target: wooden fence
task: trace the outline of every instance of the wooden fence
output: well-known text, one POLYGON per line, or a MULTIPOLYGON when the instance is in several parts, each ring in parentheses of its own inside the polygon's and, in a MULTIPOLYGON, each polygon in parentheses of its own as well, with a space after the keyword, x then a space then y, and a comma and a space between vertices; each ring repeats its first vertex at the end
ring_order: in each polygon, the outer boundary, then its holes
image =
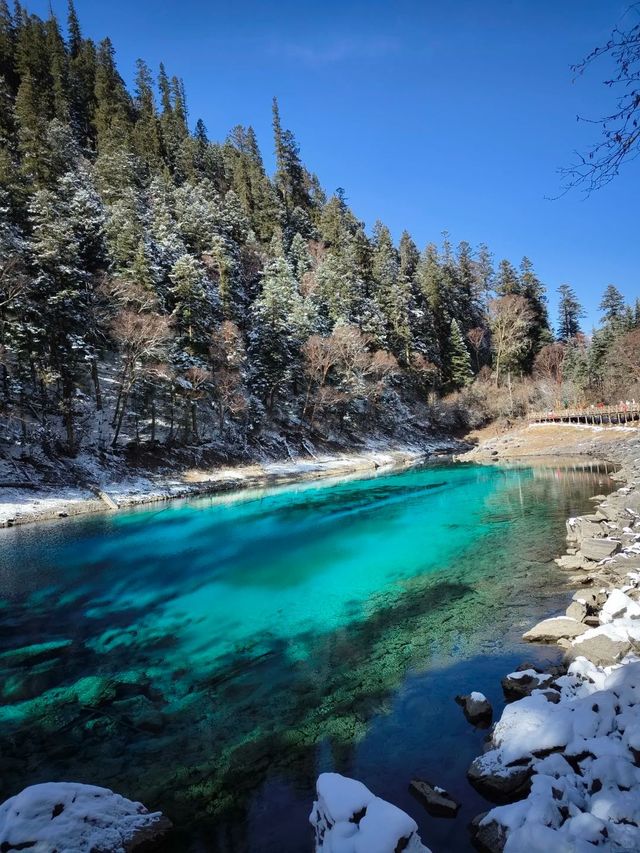
POLYGON ((533 413, 529 414, 528 418, 530 423, 579 423, 595 425, 627 424, 634 422, 640 423, 640 404, 633 403, 625 404, 613 406, 593 406, 588 408, 570 409, 533 413))

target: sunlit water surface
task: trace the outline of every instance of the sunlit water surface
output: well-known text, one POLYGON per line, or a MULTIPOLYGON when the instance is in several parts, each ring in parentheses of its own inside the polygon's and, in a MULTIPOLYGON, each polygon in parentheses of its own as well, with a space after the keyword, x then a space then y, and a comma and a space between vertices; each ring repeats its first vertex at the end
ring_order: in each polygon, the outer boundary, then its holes
POLYGON ((278 489, 0 532, 0 794, 5 798, 32 782, 67 778, 104 785, 166 812, 179 828, 174 850, 267 853, 299 853, 312 849, 308 817, 316 773, 332 768, 359 779, 412 814, 435 853, 470 850, 466 823, 487 805, 466 783, 465 771, 485 736, 466 722, 453 696, 472 689, 484 691, 501 709, 499 678, 520 661, 555 653, 521 645, 522 629, 563 605, 567 596, 564 577, 551 560, 562 548, 566 517, 589 509, 589 497, 610 486, 603 468, 556 467, 516 468, 431 465, 394 474, 278 489), (456 821, 430 818, 406 790, 415 775, 450 789, 464 804, 456 821))

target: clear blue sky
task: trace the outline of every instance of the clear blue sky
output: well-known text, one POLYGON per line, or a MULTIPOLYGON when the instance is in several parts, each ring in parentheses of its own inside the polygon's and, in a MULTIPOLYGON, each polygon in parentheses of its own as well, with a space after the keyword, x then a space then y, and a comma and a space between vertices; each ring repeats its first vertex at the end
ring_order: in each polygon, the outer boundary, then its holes
MULTIPOLYGON (((160 61, 185 81, 191 122, 202 116, 212 139, 222 139, 235 123, 254 125, 268 166, 272 163, 271 97, 279 97, 283 123, 296 133, 305 163, 318 174, 327 191, 342 185, 355 212, 370 226, 378 217, 388 224, 397 238, 406 227, 421 247, 448 229, 453 241, 486 242, 496 255, 516 261, 528 254, 549 290, 551 312, 555 321, 555 288, 564 281, 573 284, 588 312, 586 329, 597 319, 599 298, 606 284, 615 283, 630 300, 640 295, 638 206, 640 160, 629 165, 614 183, 585 200, 579 192, 549 202, 559 189, 558 167, 569 162, 574 149, 587 145, 597 129, 576 122, 576 114, 597 116, 610 107, 612 94, 602 85, 604 67, 573 83, 569 65, 605 39, 628 7, 628 0, 387 0, 326 0, 322 3, 256 0, 232 3, 215 0, 109 0, 75 0, 84 33, 96 39, 109 35, 114 43, 121 73, 130 82, 138 56, 155 68, 160 61)), ((44 0, 25 0, 29 10, 46 16, 49 4, 44 0)), ((66 0, 51 0, 57 15, 66 18, 66 0)))

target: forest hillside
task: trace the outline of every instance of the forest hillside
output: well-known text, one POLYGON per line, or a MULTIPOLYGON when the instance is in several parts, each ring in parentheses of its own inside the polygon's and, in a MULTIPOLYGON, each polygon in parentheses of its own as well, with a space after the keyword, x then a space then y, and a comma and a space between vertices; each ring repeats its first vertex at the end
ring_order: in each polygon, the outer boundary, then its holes
POLYGON ((411 440, 525 412, 527 407, 607 400, 634 394, 640 374, 640 303, 629 307, 613 284, 603 289, 601 328, 588 338, 582 331, 579 299, 569 284, 561 287, 560 312, 555 331, 548 315, 545 290, 529 258, 494 261, 489 247, 439 241, 418 247, 405 230, 397 243, 382 221, 367 229, 352 211, 342 188, 327 190, 303 161, 294 134, 284 126, 277 100, 272 101, 275 174, 267 174, 253 128, 236 126, 223 141, 211 140, 202 121, 190 116, 183 81, 163 66, 152 70, 139 59, 134 89, 129 91, 118 71, 112 42, 85 39, 72 2, 64 28, 53 15, 47 21, 0 0, 0 453, 26 458, 89 455, 138 461, 203 458, 234 459, 284 455, 321 446, 357 446, 370 437, 411 440))

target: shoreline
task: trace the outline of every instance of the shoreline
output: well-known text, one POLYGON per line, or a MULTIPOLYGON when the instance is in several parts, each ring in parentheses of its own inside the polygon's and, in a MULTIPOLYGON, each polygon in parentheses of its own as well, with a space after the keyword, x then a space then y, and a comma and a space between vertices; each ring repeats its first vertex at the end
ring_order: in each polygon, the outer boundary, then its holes
MULTIPOLYGON (((565 612, 541 621, 523 635, 523 639, 536 644, 556 645, 564 650, 564 665, 542 669, 526 663, 502 679, 507 705, 492 731, 484 753, 474 760, 468 772, 469 781, 491 802, 503 803, 476 817, 471 828, 476 846, 486 853, 554 849, 554 845, 573 844, 612 850, 640 849, 639 815, 629 812, 629 802, 640 795, 640 740, 630 733, 640 728, 640 646, 640 429, 621 429, 609 444, 592 438, 599 428, 574 426, 572 451, 592 458, 598 453, 619 467, 610 476, 614 486, 610 494, 594 496, 592 513, 567 520, 567 549, 555 562, 568 573, 567 584, 574 592, 565 612), (605 809, 600 790, 609 800, 605 809), (592 440, 581 439, 587 430, 592 440)), ((536 457, 521 430, 493 440, 462 456, 475 461, 507 461, 536 457)), ((527 427, 539 437, 563 430, 554 425, 527 427)), ((569 442, 566 428, 559 443, 563 454, 569 442)))
POLYGON ((595 459, 620 464, 612 447, 620 441, 621 435, 636 431, 625 427, 600 428, 576 425, 562 429, 554 425, 538 425, 513 430, 481 442, 470 449, 469 438, 477 440, 482 433, 463 438, 440 438, 421 446, 373 447, 366 450, 355 450, 205 469, 193 468, 161 475, 131 472, 120 481, 100 482, 99 476, 94 477, 96 484, 79 484, 52 487, 44 483, 30 483, 24 487, 0 487, 0 529, 77 516, 122 510, 174 500, 212 496, 248 489, 265 488, 383 469, 399 469, 432 459, 449 458, 457 462, 471 462, 481 464, 501 462, 527 462, 536 458, 569 456, 595 459), (551 435, 554 443, 548 446, 551 435))
POLYGON ((132 475, 117 483, 105 483, 95 486, 48 487, 42 484, 21 488, 13 487, 0 489, 0 529, 70 517, 106 512, 114 512, 172 500, 195 498, 260 488, 267 488, 368 472, 400 470, 424 461, 450 458, 466 444, 462 440, 442 438, 425 447, 402 447, 328 454, 235 466, 226 466, 207 470, 193 469, 162 476, 132 475))

